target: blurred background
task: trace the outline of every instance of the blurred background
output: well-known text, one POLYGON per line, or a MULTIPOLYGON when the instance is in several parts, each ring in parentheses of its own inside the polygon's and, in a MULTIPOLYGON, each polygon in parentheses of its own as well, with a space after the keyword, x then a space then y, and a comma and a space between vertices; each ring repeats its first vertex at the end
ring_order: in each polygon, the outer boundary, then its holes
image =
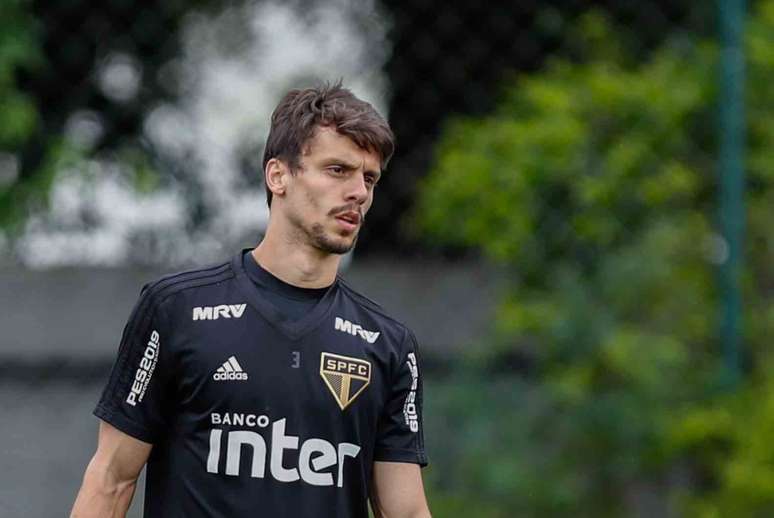
MULTIPOLYGON (((50 517, 67 515, 96 442, 97 420, 91 414, 116 352, 120 333, 141 286, 161 273, 213 262, 258 242, 267 220, 260 165, 270 112, 286 90, 338 78, 388 116, 398 138, 398 151, 379 185, 376 200, 344 276, 417 332, 425 366, 425 434, 431 464, 424 473, 433 514, 458 517, 760 517, 774 515, 774 378, 770 343, 774 328, 774 0, 695 2, 688 0, 401 1, 355 0, 230 1, 208 0, 0 0, 0 419, 0 516, 50 517)), ((141 516, 141 489, 129 516, 141 516)))

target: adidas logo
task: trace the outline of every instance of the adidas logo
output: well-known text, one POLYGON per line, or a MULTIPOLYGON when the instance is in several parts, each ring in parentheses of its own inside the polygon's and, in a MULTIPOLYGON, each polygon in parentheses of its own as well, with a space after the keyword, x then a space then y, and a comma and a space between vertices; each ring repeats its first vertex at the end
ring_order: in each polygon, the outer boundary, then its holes
POLYGON ((218 381, 248 380, 248 376, 237 361, 235 356, 230 356, 217 370, 213 375, 213 380, 218 381))
POLYGON ((336 317, 334 327, 337 330, 358 336, 369 343, 373 344, 378 339, 380 332, 369 331, 364 329, 359 325, 351 322, 340 317, 336 317))

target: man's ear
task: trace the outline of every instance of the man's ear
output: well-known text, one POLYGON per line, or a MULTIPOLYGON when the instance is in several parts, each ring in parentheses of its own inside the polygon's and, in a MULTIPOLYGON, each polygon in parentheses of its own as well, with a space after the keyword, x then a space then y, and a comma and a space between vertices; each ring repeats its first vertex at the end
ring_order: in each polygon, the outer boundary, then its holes
POLYGON ((291 174, 289 166, 284 162, 276 158, 272 158, 267 163, 264 173, 266 186, 272 193, 273 197, 282 197, 286 192, 288 181, 291 174))

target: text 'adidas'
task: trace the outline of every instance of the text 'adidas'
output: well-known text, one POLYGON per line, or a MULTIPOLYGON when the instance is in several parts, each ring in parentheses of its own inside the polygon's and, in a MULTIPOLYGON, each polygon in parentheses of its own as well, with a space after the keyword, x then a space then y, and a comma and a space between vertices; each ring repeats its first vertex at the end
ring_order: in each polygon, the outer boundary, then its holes
POLYGON ((248 376, 237 361, 235 356, 231 356, 217 370, 213 375, 213 379, 216 381, 226 381, 247 380, 248 376))

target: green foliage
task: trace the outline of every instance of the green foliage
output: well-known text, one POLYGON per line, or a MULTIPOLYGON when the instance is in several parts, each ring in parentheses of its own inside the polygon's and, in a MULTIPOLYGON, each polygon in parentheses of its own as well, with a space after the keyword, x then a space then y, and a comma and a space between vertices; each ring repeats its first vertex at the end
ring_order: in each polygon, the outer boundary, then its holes
MULTIPOLYGON (((528 380, 512 386, 520 408, 531 407, 535 411, 486 414, 479 404, 467 419, 490 419, 505 437, 491 437, 474 453, 465 453, 442 470, 465 469, 475 484, 438 480, 443 502, 496 502, 512 516, 629 516, 641 511, 642 494, 659 493, 652 516, 680 508, 701 516, 770 516, 774 502, 774 447, 763 431, 757 444, 741 432, 749 406, 717 400, 714 385, 718 375, 717 304, 713 274, 723 252, 714 229, 715 206, 716 48, 710 44, 676 39, 653 54, 647 62, 631 65, 622 56, 615 36, 601 17, 593 14, 584 21, 586 59, 580 63, 557 60, 541 72, 511 82, 495 112, 484 118, 456 118, 447 124, 437 149, 434 166, 422 187, 416 218, 423 234, 439 242, 477 248, 512 272, 511 287, 501 306, 488 355, 494 360, 516 356, 530 364, 528 380), (676 439, 686 420, 698 422, 727 414, 724 428, 700 427, 692 440, 676 439), (719 434, 727 450, 706 452, 694 446, 719 434), (715 485, 699 484, 709 477, 715 485)), ((774 325, 774 238, 769 226, 774 214, 774 93, 769 84, 774 72, 774 0, 760 1, 748 33, 748 213, 746 294, 749 322, 746 340, 753 366, 763 364, 774 325)), ((773 383, 763 374, 744 389, 740 398, 753 403, 759 392, 774 401, 773 383)), ((774 419, 774 404, 756 411, 765 430, 774 419)))
MULTIPOLYGON (((0 159, 4 155, 13 157, 18 170, 24 166, 21 162, 21 152, 37 128, 40 114, 32 99, 21 90, 18 84, 18 71, 23 70, 32 70, 44 64, 40 46, 37 22, 31 13, 29 2, 22 0, 0 1, 0 159)), ((15 178, 5 178, 6 173, 0 170, 0 230, 17 231, 30 212, 45 204, 45 198, 58 172, 68 168, 82 168, 84 161, 90 153, 57 136, 49 139, 45 144, 45 151, 33 173, 21 177, 17 169, 15 178)), ((159 178, 157 171, 152 167, 149 157, 140 149, 128 145, 117 149, 115 154, 120 162, 127 165, 132 174, 135 187, 139 192, 150 192, 158 186, 159 178)))
POLYGON ((42 203, 42 195, 48 192, 54 180, 57 170, 64 165, 74 163, 79 156, 77 152, 62 142, 51 143, 38 172, 39 173, 24 181, 18 181, 4 189, 0 186, 0 230, 4 227, 14 230, 13 226, 18 226, 27 217, 27 212, 36 201, 42 203))
POLYGON ((759 517, 771 516, 774 512, 774 448, 771 443, 771 437, 774 432, 774 380, 770 377, 758 380, 736 394, 689 410, 676 419, 668 441, 669 447, 681 454, 687 462, 700 466, 705 477, 705 491, 691 493, 683 489, 679 496, 688 515, 704 518, 732 516, 759 517))
POLYGON ((35 21, 29 11, 29 2, 22 0, 6 0, 0 3, 0 154, 3 158, 4 170, 0 171, 0 228, 6 226, 23 212, 21 200, 27 200, 31 194, 37 192, 47 184, 45 173, 33 182, 19 182, 21 162, 19 151, 35 131, 38 123, 39 115, 33 100, 21 90, 17 82, 17 73, 23 69, 29 70, 41 64, 42 60, 35 21))
POLYGON ((6 0, 0 6, 0 149, 8 149, 23 142, 34 129, 37 122, 37 112, 32 100, 16 86, 16 73, 19 68, 31 67, 39 63, 41 58, 37 44, 34 21, 26 9, 28 3, 21 0, 6 0))

